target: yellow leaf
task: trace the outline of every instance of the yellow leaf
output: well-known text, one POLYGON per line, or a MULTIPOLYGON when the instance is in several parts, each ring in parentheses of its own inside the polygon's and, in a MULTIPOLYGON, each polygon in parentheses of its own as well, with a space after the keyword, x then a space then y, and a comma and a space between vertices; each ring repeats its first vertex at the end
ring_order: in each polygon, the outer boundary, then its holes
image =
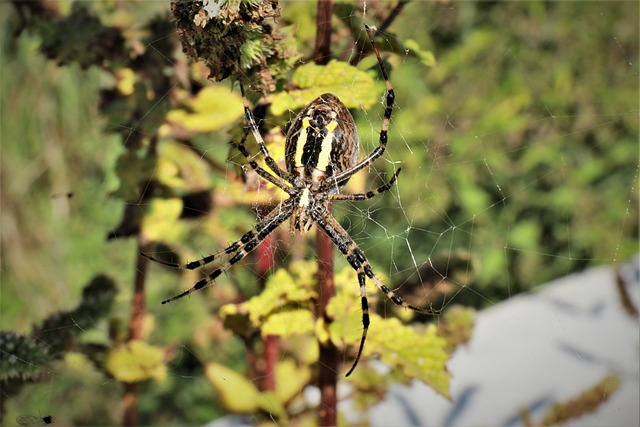
MULTIPOLYGON (((446 369, 445 364, 449 356, 446 350, 448 341, 437 334, 435 325, 429 325, 425 331, 417 331, 414 327, 402 324, 397 318, 383 318, 374 313, 370 313, 370 324, 368 336, 363 351, 363 359, 379 354, 380 359, 392 368, 401 372, 408 378, 418 379, 432 386, 436 391, 444 396, 449 398, 449 386, 450 374, 446 369)), ((339 291, 330 301, 326 311, 334 320, 329 326, 330 340, 338 347, 355 346, 360 343, 362 332, 362 314, 356 276, 352 269, 346 269, 336 273, 336 284, 339 291)))
POLYGON ((314 321, 312 313, 308 310, 300 309, 302 310, 285 310, 271 314, 262 325, 261 332, 263 336, 270 335, 277 335, 285 337, 291 335, 299 335, 314 332, 314 321))
POLYGON ((217 400, 228 410, 235 413, 253 413, 260 409, 273 414, 278 418, 286 417, 286 412, 283 405, 275 397, 273 393, 266 393, 258 391, 253 383, 238 373, 222 365, 215 363, 208 363, 205 368, 205 375, 216 391, 217 400))
POLYGON ((380 354, 380 359, 388 365, 401 371, 405 376, 423 381, 433 387, 435 391, 449 399, 449 383, 451 375, 447 370, 445 364, 449 357, 445 349, 447 344, 445 339, 437 335, 437 327, 431 323, 424 332, 419 332, 410 326, 401 324, 398 319, 392 318, 383 319, 376 316, 375 328, 370 330, 363 354, 367 356, 376 353, 380 354))
POLYGON ((123 68, 118 70, 116 74, 117 84, 116 84, 118 91, 122 94, 126 96, 133 94, 134 90, 134 84, 136 80, 136 76, 132 69, 128 68, 123 68))
POLYGON ((210 188, 210 166, 203 161, 201 156, 183 144, 168 140, 164 140, 158 147, 158 164, 153 176, 161 183, 176 190, 187 191, 191 191, 210 188))
POLYGON ((275 393, 278 401, 285 406, 291 399, 300 394, 303 388, 309 383, 311 376, 311 372, 308 366, 297 366, 293 360, 289 359, 284 359, 279 362, 276 367, 276 388, 275 393))
POLYGON ((153 346, 143 341, 133 340, 112 350, 107 357, 106 367, 108 372, 120 381, 129 383, 145 381, 152 379, 161 382, 167 377, 167 368, 164 361, 164 350, 159 347, 153 346))
POLYGON ((176 228, 177 221, 182 211, 183 204, 181 198, 173 198, 165 199, 153 198, 146 207, 146 214, 143 218, 142 223, 142 232, 147 239, 154 241, 168 241, 173 240, 169 237, 176 232, 176 228))
POLYGON ((344 62, 333 60, 324 66, 309 63, 299 67, 295 72, 292 78, 292 83, 300 89, 275 94, 270 97, 271 105, 271 110, 274 115, 281 115, 287 111, 301 108, 309 104, 319 96, 325 93, 332 93, 344 103, 347 108, 361 108, 370 109, 378 99, 379 91, 375 90, 376 84, 373 78, 367 73, 344 62))
POLYGON ((186 102, 188 108, 171 110, 167 113, 166 120, 177 129, 176 133, 181 133, 178 131, 189 131, 198 133, 202 133, 216 131, 230 125, 243 115, 243 107, 242 98, 227 87, 220 85, 212 85, 204 88, 193 98, 186 102))
POLYGON ((259 409, 260 393, 251 382, 241 375, 234 371, 222 365, 215 363, 208 363, 205 368, 205 375, 216 391, 217 400, 228 410, 237 413, 249 413, 254 412, 259 409))

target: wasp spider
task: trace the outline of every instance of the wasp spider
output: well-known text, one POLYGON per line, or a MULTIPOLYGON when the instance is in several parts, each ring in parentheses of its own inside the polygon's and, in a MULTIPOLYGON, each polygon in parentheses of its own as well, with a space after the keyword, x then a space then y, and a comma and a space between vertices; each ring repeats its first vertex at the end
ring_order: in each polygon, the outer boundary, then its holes
POLYGON ((367 34, 386 85, 386 102, 378 147, 358 163, 359 139, 353 117, 343 103, 335 96, 328 93, 320 96, 299 113, 292 123, 286 135, 285 152, 286 171, 280 168, 267 149, 250 108, 242 82, 240 86, 244 104, 244 111, 249 127, 238 146, 241 153, 246 157, 251 168, 261 177, 285 191, 290 197, 278 205, 253 228, 224 250, 185 265, 164 262, 142 253, 149 259, 174 268, 196 269, 224 256, 229 256, 228 261, 186 291, 167 300, 162 304, 179 299, 212 284, 216 278, 243 259, 280 225, 290 218, 290 229, 292 233, 305 233, 315 224, 328 235, 357 274, 360 290, 363 329, 359 350, 347 376, 353 372, 361 356, 370 323, 365 281, 368 277, 395 304, 425 314, 438 314, 438 310, 422 309, 409 304, 387 287, 374 273, 364 253, 329 211, 329 204, 333 201, 360 201, 370 199, 390 189, 401 171, 399 167, 388 183, 372 191, 359 194, 341 194, 340 190, 352 176, 372 163, 384 153, 387 142, 387 135, 394 102, 394 92, 374 41, 375 27, 366 26, 367 34), (244 144, 249 129, 256 140, 269 171, 259 166, 247 150, 244 144))

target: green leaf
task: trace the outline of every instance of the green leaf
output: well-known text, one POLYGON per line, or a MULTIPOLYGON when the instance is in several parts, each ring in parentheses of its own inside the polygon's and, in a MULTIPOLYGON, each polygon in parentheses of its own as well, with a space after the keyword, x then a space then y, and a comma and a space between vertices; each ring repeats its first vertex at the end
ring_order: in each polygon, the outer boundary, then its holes
POLYGON ((0 331, 0 381, 5 381, 12 378, 18 378, 24 380, 34 380, 47 372, 48 366, 51 359, 46 344, 25 336, 8 331, 0 331))
POLYGON ((112 196, 119 198, 126 201, 136 200, 140 199, 140 182, 147 182, 152 175, 156 167, 156 161, 155 157, 148 156, 140 152, 126 151, 118 159, 116 163, 116 174, 120 181, 118 189, 112 193, 112 196))
POLYGON ((324 66, 311 63, 300 66, 295 72, 292 78, 292 82, 298 89, 275 94, 270 97, 272 113, 277 116, 282 114, 289 110, 295 110, 307 105, 324 93, 331 93, 338 97, 348 108, 361 108, 368 109, 372 107, 378 99, 379 93, 376 89, 375 80, 367 73, 344 62, 333 60, 324 66))
POLYGON ((417 41, 412 39, 408 39, 403 42, 403 44, 408 53, 415 56, 419 58, 423 64, 427 66, 432 67, 436 65, 436 61, 435 56, 432 51, 426 51, 421 49, 417 41))
POLYGON ((152 379, 160 382, 164 381, 167 375, 167 367, 164 361, 165 357, 165 353, 163 349, 139 340, 134 340, 120 346, 108 353, 106 365, 107 371, 119 381, 131 383, 145 381, 152 379))

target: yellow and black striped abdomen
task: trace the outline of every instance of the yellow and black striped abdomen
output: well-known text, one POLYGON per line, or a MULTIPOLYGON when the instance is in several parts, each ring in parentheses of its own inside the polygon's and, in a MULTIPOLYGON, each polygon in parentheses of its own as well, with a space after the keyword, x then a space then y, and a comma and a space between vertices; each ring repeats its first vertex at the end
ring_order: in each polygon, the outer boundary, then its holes
POLYGON ((359 140, 353 117, 341 101, 335 96, 331 94, 322 94, 297 115, 286 134, 285 155, 287 171, 302 178, 309 183, 322 181, 348 169, 357 163, 359 148, 359 140))

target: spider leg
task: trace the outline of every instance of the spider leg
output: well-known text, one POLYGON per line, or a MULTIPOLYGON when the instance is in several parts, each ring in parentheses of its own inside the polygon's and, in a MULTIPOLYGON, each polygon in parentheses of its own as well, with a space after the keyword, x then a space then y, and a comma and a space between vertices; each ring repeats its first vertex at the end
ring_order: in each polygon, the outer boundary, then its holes
POLYGON ((244 86, 241 79, 239 79, 240 88, 244 106, 244 113, 250 129, 254 137, 260 148, 261 153, 263 156, 267 165, 279 178, 287 181, 292 180, 288 173, 282 170, 271 156, 267 148, 261 135, 252 112, 251 111, 249 102, 246 97, 244 86))
POLYGON ((341 186, 353 175, 367 166, 380 157, 385 152, 388 139, 388 131, 395 99, 395 93, 384 66, 378 49, 374 41, 374 36, 376 31, 375 27, 365 25, 368 37, 373 50, 376 56, 378 64, 385 82, 387 93, 383 120, 380 133, 379 146, 365 158, 351 168, 334 176, 328 181, 333 185, 341 186))
POLYGON ((370 199, 388 190, 392 187, 396 180, 402 168, 398 168, 391 179, 385 185, 381 186, 374 190, 366 193, 350 194, 342 194, 338 193, 330 195, 330 200, 353 201, 361 201, 370 199))
POLYGON ((183 264, 173 263, 161 260, 140 251, 140 255, 152 261, 172 268, 193 270, 210 263, 225 255, 236 254, 241 251, 245 255, 233 262, 229 261, 232 265, 241 259, 253 250, 290 215, 293 210, 293 203, 288 199, 275 208, 261 221, 252 229, 246 233, 238 240, 223 250, 210 255, 199 260, 183 264))
POLYGON ((277 216, 277 212, 278 208, 275 208, 258 224, 251 230, 246 233, 238 240, 223 250, 207 256, 201 259, 184 264, 170 262, 159 259, 140 251, 140 255, 154 262, 171 268, 180 269, 193 270, 206 265, 225 255, 229 255, 238 251, 248 245, 251 245, 262 232, 270 226, 270 222, 273 217, 277 216))
MULTIPOLYGON (((234 254, 231 258, 217 269, 198 282, 191 288, 177 295, 162 302, 163 304, 177 300, 203 288, 212 284, 216 278, 228 270, 235 264, 243 259, 250 253, 268 236, 281 224, 290 217, 293 211, 293 204, 291 199, 287 199, 271 211, 264 220, 251 230, 243 235, 241 239, 237 241, 225 249, 224 253, 234 254)), ((188 264, 188 266, 194 266, 204 265, 205 261, 210 262, 208 258, 188 264)))
POLYGON ((329 212, 326 208, 320 207, 312 211, 312 216, 318 225, 330 238, 342 253, 350 265, 357 273, 360 289, 363 330, 359 349, 353 364, 346 376, 351 374, 359 362, 364 346, 370 322, 368 301, 366 294, 366 277, 373 281, 380 290, 395 304, 415 311, 424 314, 437 315, 440 311, 432 309, 425 309, 413 306, 405 301, 386 286, 374 273, 364 253, 356 244, 346 231, 329 212))
POLYGON ((260 167, 250 154, 246 148, 244 144, 249 132, 248 127, 244 132, 243 136, 237 146, 238 149, 241 153, 247 160, 252 169, 261 177, 266 180, 270 182, 280 188, 287 193, 291 194, 291 188, 285 181, 278 177, 273 176, 273 175, 264 169, 260 167))

